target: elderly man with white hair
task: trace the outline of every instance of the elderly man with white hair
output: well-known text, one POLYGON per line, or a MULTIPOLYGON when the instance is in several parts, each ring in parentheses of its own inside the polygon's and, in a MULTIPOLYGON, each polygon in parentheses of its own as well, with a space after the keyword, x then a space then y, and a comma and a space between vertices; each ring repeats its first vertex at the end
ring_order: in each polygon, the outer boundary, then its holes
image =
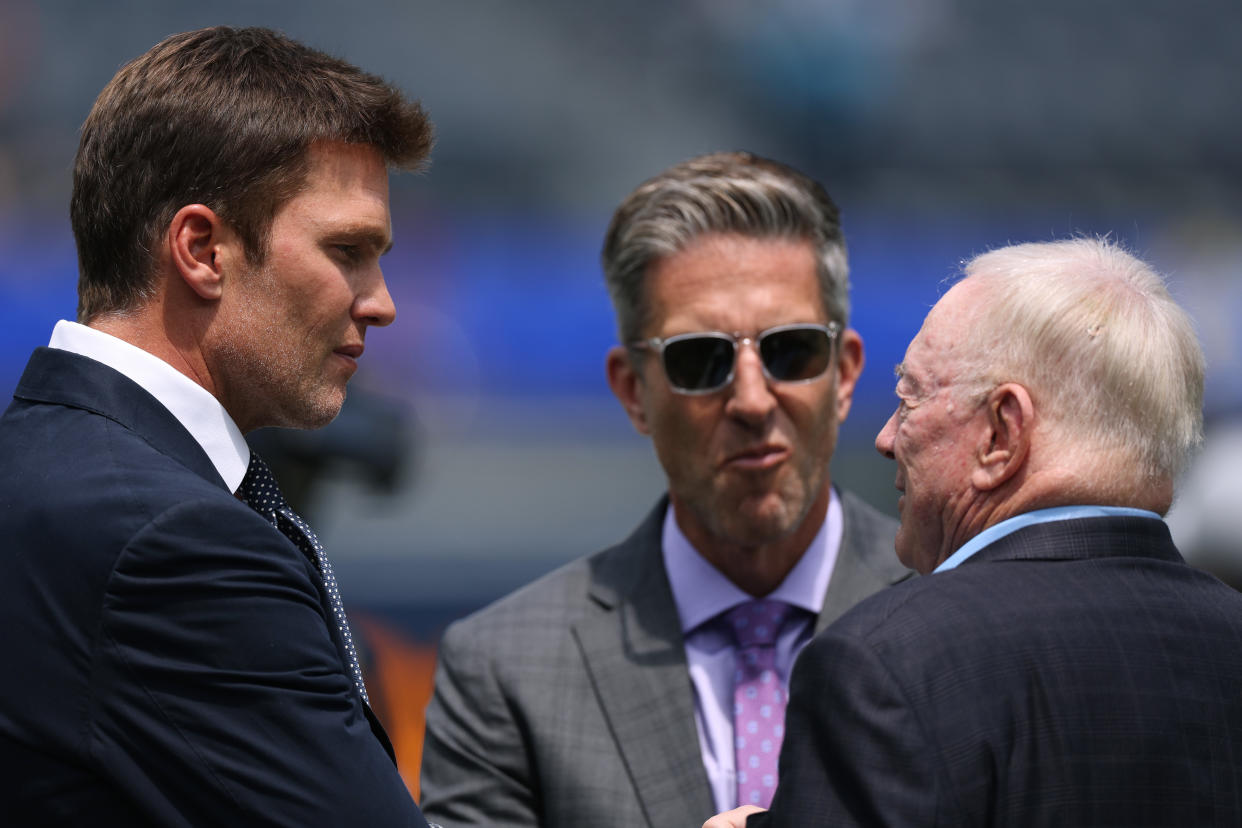
POLYGON ((1171 505, 1175 478, 1200 440, 1204 361, 1190 321, 1150 267, 1107 240, 1077 240, 1007 247, 979 256, 930 312, 898 369, 898 408, 877 437, 877 450, 896 462, 901 524, 896 543, 898 558, 925 574, 861 603, 807 646, 794 670, 778 787, 769 812, 747 807, 710 819, 704 828, 735 826, 1236 826, 1242 823, 1242 596, 1183 561, 1161 517, 1171 505))

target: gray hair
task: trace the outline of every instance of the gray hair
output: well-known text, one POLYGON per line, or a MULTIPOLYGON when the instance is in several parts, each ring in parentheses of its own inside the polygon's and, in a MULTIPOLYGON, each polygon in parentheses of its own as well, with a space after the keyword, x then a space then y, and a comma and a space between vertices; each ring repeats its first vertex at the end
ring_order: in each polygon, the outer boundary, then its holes
MULTIPOLYGON (((1142 261, 1107 239, 1080 238, 1059 242, 1015 245, 985 253, 966 263, 966 278, 986 284, 989 307, 978 309, 979 324, 973 329, 975 363, 970 369, 979 381, 994 384, 1019 381, 1042 403, 1042 411, 1084 447, 1103 450, 1121 460, 1132 460, 1149 479, 1175 479, 1202 441, 1202 408, 1205 362, 1190 316, 1172 299, 1161 276, 1142 261)), ((1119 467, 1102 473, 1126 473, 1119 467)), ((1133 476, 1133 464, 1124 469, 1133 476)))
POLYGON ((745 152, 722 152, 697 157, 675 165, 640 185, 619 205, 608 228, 601 255, 605 279, 617 316, 618 330, 622 343, 642 338, 649 312, 644 287, 647 271, 658 260, 681 251, 698 237, 715 233, 735 233, 757 238, 804 239, 814 244, 823 303, 830 320, 847 326, 849 313, 848 265, 838 209, 822 185, 787 165, 745 152))

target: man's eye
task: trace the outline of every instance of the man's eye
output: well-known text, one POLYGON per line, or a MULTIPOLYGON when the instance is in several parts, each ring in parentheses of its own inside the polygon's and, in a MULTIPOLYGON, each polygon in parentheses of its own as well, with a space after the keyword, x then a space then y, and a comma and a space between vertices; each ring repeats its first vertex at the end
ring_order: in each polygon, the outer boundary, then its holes
POLYGON ((346 259, 352 262, 357 260, 360 254, 359 246, 350 244, 338 244, 333 246, 333 249, 340 253, 346 259))
POLYGON ((897 414, 899 419, 904 419, 914 407, 910 397, 897 392, 898 399, 897 414))

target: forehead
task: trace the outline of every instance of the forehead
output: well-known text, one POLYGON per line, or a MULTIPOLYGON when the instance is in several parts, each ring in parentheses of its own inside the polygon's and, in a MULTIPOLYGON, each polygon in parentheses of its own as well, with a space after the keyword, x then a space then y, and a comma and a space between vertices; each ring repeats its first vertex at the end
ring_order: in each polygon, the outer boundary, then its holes
POLYGON ((647 294, 650 322, 658 335, 709 329, 749 333, 789 322, 827 322, 821 294, 814 245, 808 240, 750 237, 737 234, 712 234, 699 237, 682 250, 655 262, 647 273, 647 294))
POLYGON ((899 375, 910 383, 931 387, 947 383, 957 374, 957 370, 965 356, 965 349, 973 347, 969 334, 976 318, 981 299, 977 286, 966 280, 957 284, 944 295, 928 313, 920 330, 907 348, 905 360, 898 369, 899 375))
POLYGON ((389 234, 388 181, 387 168, 378 150, 368 145, 333 142, 317 142, 308 149, 306 178, 301 189, 277 211, 276 220, 295 220, 314 229, 327 229, 347 226, 389 234))

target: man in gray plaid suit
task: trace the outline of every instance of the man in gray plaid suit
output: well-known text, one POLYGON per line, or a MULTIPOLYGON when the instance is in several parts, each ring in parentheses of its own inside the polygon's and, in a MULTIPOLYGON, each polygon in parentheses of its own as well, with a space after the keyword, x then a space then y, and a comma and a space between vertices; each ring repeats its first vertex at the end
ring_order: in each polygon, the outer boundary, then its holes
POLYGON ((607 380, 637 430, 651 437, 669 489, 628 539, 593 556, 578 560, 449 628, 441 645, 434 697, 428 710, 422 781, 424 813, 447 825, 624 828, 692 825, 741 801, 766 802, 774 787, 774 765, 783 727, 780 711, 793 659, 811 636, 862 598, 911 575, 893 556, 894 522, 831 484, 828 466, 863 363, 863 340, 848 325, 848 266, 836 208, 821 185, 783 164, 743 153, 717 153, 678 164, 638 187, 616 211, 603 248, 603 267, 617 314, 621 343, 607 355, 607 380), (781 619, 761 647, 767 668, 744 679, 751 652, 734 634, 750 612, 781 619), (769 693, 750 721, 735 720, 735 694, 769 693))

